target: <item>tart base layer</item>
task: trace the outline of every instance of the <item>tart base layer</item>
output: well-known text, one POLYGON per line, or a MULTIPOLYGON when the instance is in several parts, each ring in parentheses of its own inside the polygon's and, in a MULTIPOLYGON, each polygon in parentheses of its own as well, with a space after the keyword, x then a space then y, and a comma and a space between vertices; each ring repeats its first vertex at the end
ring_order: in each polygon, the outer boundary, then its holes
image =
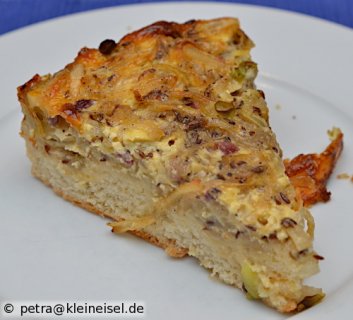
MULTIPOLYGON (((182 202, 167 205, 166 212, 161 211, 159 219, 152 225, 144 228, 140 226, 128 231, 164 249, 168 255, 178 258, 187 255, 196 257, 202 265, 227 284, 235 286, 243 290, 249 298, 260 298, 267 304, 283 312, 297 311, 310 306, 310 299, 316 301, 323 296, 321 290, 302 285, 303 279, 317 272, 317 264, 311 255, 304 257, 292 257, 288 254, 296 250, 290 242, 283 244, 274 239, 261 244, 251 236, 252 231, 233 233, 225 232, 218 224, 227 224, 227 212, 217 205, 198 201, 198 194, 193 194, 192 187, 182 202)), ((118 163, 112 163, 93 157, 89 159, 79 159, 71 153, 64 150, 64 146, 51 145, 47 142, 38 140, 35 145, 27 140, 27 153, 32 162, 32 174, 52 189, 60 196, 76 205, 99 215, 107 217, 115 221, 129 221, 139 223, 139 213, 146 212, 146 203, 153 207, 152 195, 159 192, 148 180, 138 179, 125 170, 117 170, 118 163)))

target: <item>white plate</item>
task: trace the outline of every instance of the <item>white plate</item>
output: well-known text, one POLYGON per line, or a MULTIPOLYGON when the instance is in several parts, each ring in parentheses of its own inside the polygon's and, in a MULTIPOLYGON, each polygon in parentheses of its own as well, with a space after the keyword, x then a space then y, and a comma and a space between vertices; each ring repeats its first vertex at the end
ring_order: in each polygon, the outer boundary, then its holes
POLYGON ((318 205, 313 209, 317 225, 315 245, 319 252, 327 258, 321 264, 321 273, 308 281, 312 284, 323 287, 327 295, 325 302, 292 318, 297 319, 332 319, 333 314, 342 319, 351 318, 353 287, 353 256, 351 247, 353 224, 353 185, 350 181, 336 180, 335 175, 342 172, 353 173, 353 89, 352 85, 353 65, 353 32, 349 29, 316 19, 282 11, 242 5, 205 3, 155 4, 126 6, 84 13, 54 20, 0 36, 0 86, 1 90, 0 129, 1 144, 0 171, 0 250, 1 254, 0 273, 0 300, 45 300, 72 299, 93 301, 102 300, 137 300, 146 302, 147 319, 236 319, 286 319, 288 315, 281 315, 258 303, 246 300, 240 291, 210 279, 207 272, 192 259, 174 260, 166 256, 162 250, 131 236, 115 236, 105 225, 106 221, 62 200, 31 176, 29 162, 25 157, 24 144, 18 134, 21 116, 14 89, 36 73, 42 74, 57 71, 74 58, 82 45, 97 47, 102 39, 122 37, 127 31, 161 19, 183 21, 193 18, 211 18, 223 16, 238 16, 243 27, 257 45, 253 55, 261 70, 257 85, 265 90, 271 109, 271 123, 288 157, 303 152, 320 151, 329 143, 325 131, 335 125, 345 132, 345 151, 328 186, 334 195, 328 204, 318 205), (282 109, 274 108, 279 103, 282 109))

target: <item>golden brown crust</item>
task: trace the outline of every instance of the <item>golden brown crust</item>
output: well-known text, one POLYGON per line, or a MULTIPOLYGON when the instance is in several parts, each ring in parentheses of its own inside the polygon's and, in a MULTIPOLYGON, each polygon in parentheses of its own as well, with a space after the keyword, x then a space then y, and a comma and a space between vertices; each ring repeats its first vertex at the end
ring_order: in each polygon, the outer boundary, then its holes
MULTIPOLYGON (((74 62, 53 76, 49 75, 41 77, 37 75, 24 85, 18 88, 18 96, 24 107, 31 105, 38 108, 47 117, 61 116, 72 125, 79 128, 88 121, 83 111, 88 111, 90 117, 98 113, 111 123, 115 123, 122 119, 114 113, 117 106, 134 105, 134 110, 149 109, 156 117, 159 113, 152 110, 154 105, 158 105, 159 110, 169 110, 178 103, 185 106, 182 111, 196 115, 213 115, 221 118, 228 117, 224 113, 220 115, 209 106, 224 98, 225 93, 231 89, 221 78, 226 77, 236 91, 241 88, 236 81, 245 82, 251 87, 251 81, 242 79, 251 71, 254 78, 257 66, 249 60, 249 51, 253 45, 251 41, 240 28, 237 19, 224 18, 208 21, 198 20, 183 24, 161 21, 129 34, 119 41, 115 48, 107 54, 95 49, 82 48, 74 62), (92 101, 94 112, 86 110, 87 106, 82 107, 81 101, 92 101), (200 58, 195 68, 194 59, 200 58), (233 69, 238 67, 237 71, 231 76, 233 69)), ((257 101, 257 107, 266 119, 266 110, 262 110, 261 101, 257 101)), ((230 91, 225 98, 230 99, 230 91)), ((143 118, 148 117, 144 113, 143 118)))
MULTIPOLYGON (((176 245, 175 241, 170 239, 164 240, 159 239, 153 236, 145 231, 141 230, 130 230, 129 233, 133 234, 144 240, 165 250, 168 255, 174 258, 181 258, 187 256, 188 252, 187 248, 182 248, 176 245)), ((98 215, 104 217, 117 221, 122 221, 116 217, 101 211, 91 204, 87 202, 80 201, 71 196, 66 194, 64 191, 57 188, 52 185, 46 180, 32 170, 32 174, 39 180, 49 187, 58 195, 64 199, 81 208, 85 209, 90 212, 98 215)))
POLYGON ((158 21, 152 24, 142 28, 125 36, 119 41, 118 45, 122 45, 124 46, 128 45, 132 42, 135 42, 142 38, 146 37, 150 37, 161 36, 161 35, 174 38, 178 38, 182 37, 182 34, 190 30, 194 27, 196 20, 181 24, 172 22, 162 21, 158 21))
POLYGON ((330 198, 330 192, 327 190, 326 185, 331 174, 343 149, 343 134, 341 132, 321 154, 301 154, 290 160, 285 160, 286 172, 302 199, 305 206, 310 206, 318 202, 327 202, 330 198))

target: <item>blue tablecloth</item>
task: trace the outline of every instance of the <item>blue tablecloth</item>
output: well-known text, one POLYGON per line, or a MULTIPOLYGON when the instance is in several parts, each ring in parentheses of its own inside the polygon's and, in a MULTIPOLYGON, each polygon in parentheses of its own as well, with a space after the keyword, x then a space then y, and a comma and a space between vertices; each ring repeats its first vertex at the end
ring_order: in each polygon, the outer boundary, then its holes
MULTIPOLYGON (((40 21, 72 13, 85 11, 98 8, 134 3, 153 2, 153 0, 0 0, 0 34, 40 21)), ((318 17, 336 22, 347 26, 353 28, 353 0, 229 0, 226 2, 243 3, 252 4, 279 8, 299 12, 318 17)))

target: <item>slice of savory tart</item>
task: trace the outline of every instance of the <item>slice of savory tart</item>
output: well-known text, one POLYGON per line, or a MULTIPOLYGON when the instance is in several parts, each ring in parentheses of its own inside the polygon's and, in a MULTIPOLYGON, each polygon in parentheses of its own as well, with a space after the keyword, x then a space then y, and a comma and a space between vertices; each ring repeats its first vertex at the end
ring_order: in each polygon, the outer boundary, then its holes
POLYGON ((312 248, 314 225, 313 219, 286 174, 280 148, 268 123, 268 110, 263 92, 255 88, 254 81, 257 74, 257 65, 249 58, 253 43, 240 28, 237 19, 224 18, 205 21, 190 21, 183 24, 159 22, 127 35, 117 43, 112 40, 104 40, 98 49, 83 48, 73 62, 54 75, 36 76, 17 90, 23 112, 22 135, 25 139, 33 174, 64 198, 91 211, 112 218, 111 226, 115 232, 131 232, 163 248, 172 257, 192 256, 224 282, 242 289, 250 298, 259 299, 282 312, 300 310, 317 302, 323 297, 323 291, 303 285, 304 279, 318 272, 318 256, 312 248))

